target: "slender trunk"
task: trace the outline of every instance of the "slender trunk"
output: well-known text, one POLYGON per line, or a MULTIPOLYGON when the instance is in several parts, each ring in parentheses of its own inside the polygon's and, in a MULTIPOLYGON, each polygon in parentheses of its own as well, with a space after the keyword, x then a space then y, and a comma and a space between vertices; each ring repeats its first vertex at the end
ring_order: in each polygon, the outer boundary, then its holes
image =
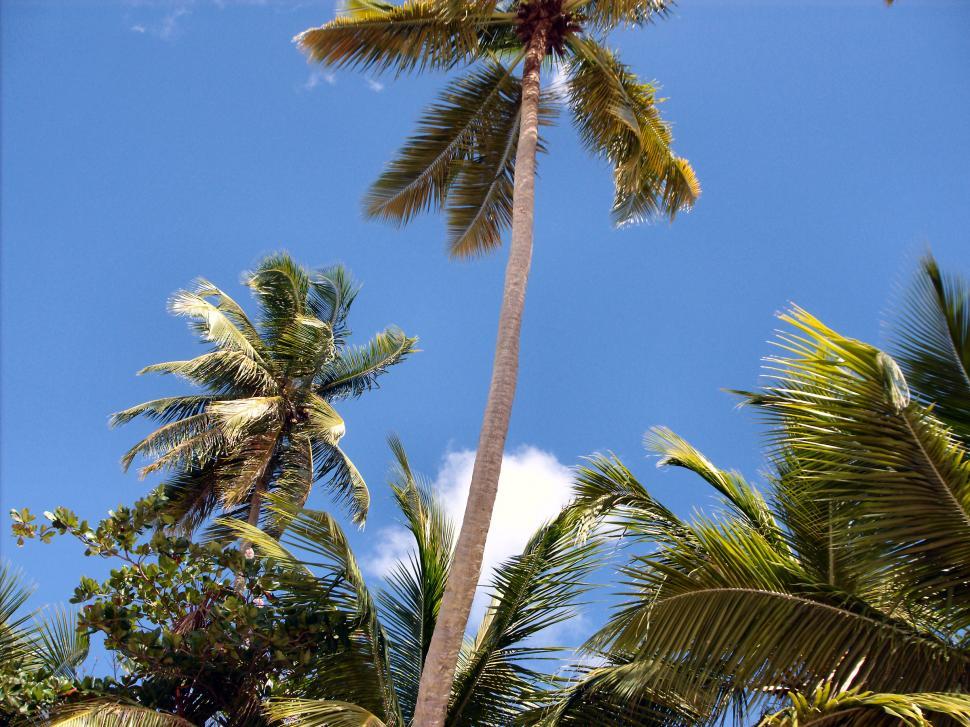
POLYGON ((414 727, 442 727, 445 722, 460 648, 478 581, 497 488, 517 380, 521 322, 532 254, 533 234, 535 164, 538 139, 538 117, 540 90, 540 66, 546 50, 546 28, 540 25, 533 35, 528 47, 523 74, 520 125, 514 175, 512 232, 492 375, 469 492, 449 578, 422 673, 413 723, 414 727))

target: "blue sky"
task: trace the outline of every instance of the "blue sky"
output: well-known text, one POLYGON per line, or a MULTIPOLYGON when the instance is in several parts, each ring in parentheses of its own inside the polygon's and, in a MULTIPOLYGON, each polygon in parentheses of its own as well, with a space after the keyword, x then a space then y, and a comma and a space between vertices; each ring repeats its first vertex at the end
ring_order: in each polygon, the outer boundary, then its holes
MULTIPOLYGON (((201 274, 244 298, 238 276, 266 253, 283 247, 309 266, 345 262, 365 284, 351 320, 359 342, 391 322, 420 337, 423 352, 385 378, 383 388, 340 407, 349 427, 345 447, 369 481, 374 499, 371 519, 354 541, 373 571, 396 546, 392 505, 385 486, 387 432, 400 433, 415 465, 455 498, 476 440, 491 362, 505 252, 467 264, 447 260, 442 219, 425 216, 403 231, 362 220, 360 197, 443 81, 438 77, 375 78, 350 72, 321 73, 307 65, 289 39, 334 15, 334 0, 75 2, 5 0, 2 5, 2 523, 13 506, 42 511, 64 503, 92 520, 147 491, 148 484, 121 473, 118 458, 144 429, 108 430, 109 413, 178 388, 174 381, 133 376, 144 364, 192 356, 200 350, 184 326, 165 312, 167 296, 201 274)), ((614 231, 609 227, 610 172, 580 149, 566 116, 547 134, 550 154, 540 160, 534 266, 525 316, 520 385, 509 440, 515 475, 505 486, 501 542, 513 545, 569 481, 564 469, 593 451, 614 450, 666 502, 683 514, 712 500, 691 478, 657 471, 639 444, 647 427, 668 424, 720 463, 755 476, 762 464, 758 421, 720 389, 754 387, 778 311, 793 300, 848 334, 878 343, 885 311, 927 244, 946 267, 968 272, 970 244, 970 2, 902 0, 889 9, 879 0, 684 0, 667 21, 613 37, 627 63, 662 86, 679 153, 691 159, 705 190, 695 210, 675 221, 614 231)), ((101 571, 68 542, 19 549, 3 534, 0 551, 38 583, 37 604, 67 599, 81 571, 101 571)), ((322 491, 311 504, 330 505, 322 491)))

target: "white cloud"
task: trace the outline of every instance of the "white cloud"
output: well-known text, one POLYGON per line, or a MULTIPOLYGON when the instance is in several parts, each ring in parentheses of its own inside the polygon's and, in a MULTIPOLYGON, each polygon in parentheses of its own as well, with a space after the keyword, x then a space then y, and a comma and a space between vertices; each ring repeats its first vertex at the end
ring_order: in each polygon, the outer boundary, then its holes
POLYGON ((148 30, 145 26, 140 24, 136 24, 131 26, 130 30, 139 34, 143 34, 148 30))
MULTIPOLYGON (((513 452, 505 454, 489 533, 483 559, 481 584, 472 609, 470 628, 474 632, 487 606, 487 587, 494 567, 521 551, 530 537, 539 526, 552 519, 570 499, 573 473, 552 454, 532 446, 523 446, 513 452)), ((464 512, 476 453, 470 449, 446 453, 432 486, 446 511, 458 527, 464 512)), ((401 527, 392 527, 379 531, 373 557, 364 560, 364 565, 369 571, 382 576, 387 575, 397 562, 410 553, 410 534, 401 527)))
POLYGON ((336 77, 334 73, 330 72, 325 72, 319 69, 314 69, 308 77, 302 88, 306 91, 310 91, 317 87, 322 82, 324 82, 331 86, 336 84, 336 77))
POLYGON ((385 89, 384 84, 372 78, 367 79, 367 84, 372 92, 379 93, 385 89))

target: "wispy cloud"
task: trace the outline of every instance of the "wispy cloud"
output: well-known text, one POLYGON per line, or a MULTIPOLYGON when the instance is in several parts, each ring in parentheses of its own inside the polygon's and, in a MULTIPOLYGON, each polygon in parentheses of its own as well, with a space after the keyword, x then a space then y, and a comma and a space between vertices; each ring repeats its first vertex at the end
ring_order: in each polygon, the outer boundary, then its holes
POLYGON ((336 77, 334 73, 321 71, 320 69, 313 69, 302 87, 303 91, 311 91, 317 87, 323 82, 331 86, 336 84, 336 77))
POLYGON ((366 78, 367 84, 370 90, 376 93, 379 93, 383 91, 385 87, 383 83, 372 78, 366 78))
POLYGON ((126 20, 135 14, 134 21, 128 28, 132 32, 155 37, 167 41, 175 40, 183 32, 184 18, 197 8, 214 7, 220 10, 225 10, 240 6, 260 6, 271 8, 277 12, 287 12, 308 5, 307 0, 122 0, 126 8, 126 20))

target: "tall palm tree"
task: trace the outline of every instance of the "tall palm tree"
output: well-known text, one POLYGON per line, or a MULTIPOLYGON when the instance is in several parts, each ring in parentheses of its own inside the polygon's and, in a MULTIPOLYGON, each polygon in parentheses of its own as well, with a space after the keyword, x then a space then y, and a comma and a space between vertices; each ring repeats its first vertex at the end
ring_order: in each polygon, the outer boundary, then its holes
MULTIPOLYGON (((329 603, 352 615, 356 626, 345 649, 322 656, 316 673, 304 683, 285 685, 292 697, 272 699, 267 710, 274 721, 305 727, 341 726, 404 727, 413 723, 419 682, 447 581, 454 571, 452 560, 454 528, 435 498, 416 481, 400 443, 391 441, 399 464, 393 488, 398 507, 414 542, 408 559, 398 564, 387 579, 388 587, 374 596, 368 588, 341 529, 329 514, 273 505, 289 523, 281 541, 239 520, 229 523, 236 535, 256 543, 262 553, 301 575, 288 593, 284 586, 279 597, 293 599, 313 610, 329 603), (316 581, 302 577, 308 570, 316 575, 316 581)), ((447 725, 484 727, 508 725, 556 681, 538 670, 537 664, 557 650, 535 644, 539 632, 570 617, 578 596, 586 590, 583 579, 595 563, 597 540, 577 541, 572 517, 564 515, 537 530, 521 553, 497 567, 490 582, 492 601, 474 639, 465 642, 449 702, 447 725)))
POLYGON ((798 307, 782 317, 794 329, 778 339, 782 354, 770 359, 768 384, 760 393, 744 395, 769 421, 770 498, 765 497, 738 473, 719 469, 689 444, 665 428, 652 430, 647 443, 664 465, 692 469, 722 496, 725 508, 718 516, 683 520, 662 505, 615 459, 596 457, 579 475, 579 504, 589 514, 609 514, 630 540, 653 543, 653 551, 633 557, 624 571, 629 587, 626 601, 588 645, 606 659, 543 714, 544 724, 579 724, 597 708, 613 709, 607 723, 621 725, 696 723, 722 714, 730 707, 778 706, 789 695, 794 702, 766 724, 797 724, 799 716, 829 714, 837 724, 896 724, 885 713, 937 712, 933 724, 970 724, 970 449, 966 370, 970 359, 970 285, 956 277, 942 275, 931 258, 926 260, 895 332, 899 363, 881 350, 838 334, 798 307), (658 719, 665 708, 679 717, 658 719))
POLYGON ((511 224, 511 241, 491 379, 467 505, 456 548, 457 567, 447 589, 422 683, 416 721, 424 727, 441 725, 478 576, 496 492, 516 384, 521 321, 532 250, 536 153, 542 148, 538 128, 556 111, 557 95, 540 92, 540 71, 548 60, 564 70, 567 101, 583 144, 613 167, 615 193, 612 216, 618 226, 657 216, 671 217, 693 204, 700 190, 690 165, 671 151, 671 131, 659 114, 654 86, 642 82, 599 39, 619 25, 642 25, 667 10, 667 0, 488 0, 466 3, 455 0, 407 0, 398 6, 378 0, 348 0, 339 18, 298 35, 296 41, 312 60, 331 66, 402 72, 472 66, 466 74, 451 82, 420 122, 418 129, 368 192, 365 208, 369 216, 405 223, 421 211, 444 208, 448 218, 450 252, 458 258, 482 254, 500 245, 503 231, 511 224))
POLYGON ((355 521, 363 522, 370 502, 367 487, 355 466, 338 446, 346 427, 331 401, 357 396, 377 385, 378 377, 412 353, 416 341, 392 326, 361 347, 349 347, 347 317, 360 287, 341 266, 310 273, 283 253, 267 257, 243 279, 259 303, 260 315, 255 324, 232 298, 208 281, 200 279, 192 291, 178 291, 169 303, 172 313, 188 318, 203 342, 213 344, 210 351, 190 360, 154 364, 139 372, 175 374, 202 388, 204 393, 151 400, 113 415, 113 426, 144 416, 162 425, 130 449, 121 461, 126 470, 139 455, 152 460, 140 470, 142 476, 165 469, 175 473, 165 485, 171 501, 171 517, 190 531, 220 508, 255 525, 263 511, 263 497, 274 491, 302 506, 315 482, 323 480, 348 506, 355 521))

